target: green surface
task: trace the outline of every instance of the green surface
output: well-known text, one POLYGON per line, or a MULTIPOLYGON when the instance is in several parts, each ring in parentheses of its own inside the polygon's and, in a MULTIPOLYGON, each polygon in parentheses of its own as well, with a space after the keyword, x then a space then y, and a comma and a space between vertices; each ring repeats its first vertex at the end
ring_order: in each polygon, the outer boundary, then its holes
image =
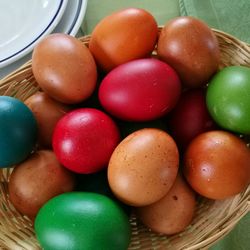
MULTIPOLYGON (((146 0, 88 0, 88 5, 85 19, 83 23, 82 28, 85 34, 90 34, 96 24, 105 16, 125 7, 137 7, 146 9, 156 18, 158 25, 162 25, 172 18, 177 16, 186 14, 198 17, 206 21, 212 27, 218 28, 235 36, 244 41, 250 42, 250 0, 235 0, 231 1, 225 0, 146 0), (181 9, 179 6, 179 1, 181 2, 181 9)), ((209 250, 246 250, 250 249, 250 214, 244 217, 231 232, 214 246, 209 250)))
POLYGON ((126 7, 135 7, 142 8, 149 11, 156 19, 158 25, 163 25, 169 19, 180 15, 178 1, 174 0, 115 0, 89 0, 86 13, 86 17, 84 21, 82 26, 82 30, 84 30, 85 34, 90 34, 93 29, 98 22, 104 17, 110 14, 115 11, 119 10, 126 7))
POLYGON ((202 19, 212 27, 217 29, 222 30, 233 35, 246 42, 250 43, 250 28, 249 30, 250 22, 250 0, 235 0, 231 1, 225 0, 179 0, 180 5, 180 9, 181 15, 189 15, 197 17, 202 19))

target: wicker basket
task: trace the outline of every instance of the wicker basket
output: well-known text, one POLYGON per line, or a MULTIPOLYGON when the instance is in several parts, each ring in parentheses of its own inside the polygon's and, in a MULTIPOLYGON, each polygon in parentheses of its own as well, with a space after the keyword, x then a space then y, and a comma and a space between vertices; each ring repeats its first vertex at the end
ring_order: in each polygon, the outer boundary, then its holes
MULTIPOLYGON (((201 197, 197 206, 195 218, 192 223, 184 232, 168 237, 164 235, 155 234, 142 225, 135 216, 131 216, 132 236, 131 244, 129 249, 169 249, 173 250, 178 249, 206 249, 227 234, 236 224, 250 209, 250 185, 245 191, 238 195, 229 199, 220 201, 212 201, 201 197)), ((9 249, 13 250, 22 249, 40 249, 39 245, 36 239, 31 221, 17 212, 10 202, 8 196, 8 188, 7 184, 11 169, 1 169, 0 174, 1 181, 0 186, 0 249, 9 249)), ((19 69, 6 77, 0 81, 0 95, 7 95, 16 97, 22 100, 24 100, 39 89, 32 74, 31 66, 31 62, 28 62, 19 69)), ((221 67, 228 65, 245 65, 250 67, 250 46, 223 32, 214 29, 214 32, 218 38, 222 56, 221 67)), ((88 45, 90 36, 86 36, 80 39, 84 44, 88 45)))

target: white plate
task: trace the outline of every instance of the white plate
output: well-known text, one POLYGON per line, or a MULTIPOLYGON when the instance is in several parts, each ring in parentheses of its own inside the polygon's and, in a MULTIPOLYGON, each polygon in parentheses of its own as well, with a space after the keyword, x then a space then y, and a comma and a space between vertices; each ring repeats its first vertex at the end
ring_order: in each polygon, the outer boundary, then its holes
MULTIPOLYGON (((67 4, 66 8, 62 17, 60 21, 56 27, 52 32, 53 33, 64 33, 69 34, 73 36, 75 36, 79 29, 81 25, 85 15, 87 6, 87 0, 69 0, 67 4)), ((2 70, 0 67, 0 79, 1 79, 18 68, 26 62, 31 58, 31 53, 29 53, 29 54, 7 66, 2 68, 2 70)))
POLYGON ((5 66, 13 62, 27 54, 31 51, 36 43, 47 34, 49 34, 56 26, 59 22, 65 10, 67 4, 67 0, 21 0, 0 0, 0 22, 2 25, 0 31, 0 68, 5 66))
POLYGON ((53 33, 65 33, 74 36, 76 35, 83 21, 86 12, 87 4, 87 0, 73 0, 69 1, 68 2, 67 7, 60 22, 59 23, 53 31, 53 33))

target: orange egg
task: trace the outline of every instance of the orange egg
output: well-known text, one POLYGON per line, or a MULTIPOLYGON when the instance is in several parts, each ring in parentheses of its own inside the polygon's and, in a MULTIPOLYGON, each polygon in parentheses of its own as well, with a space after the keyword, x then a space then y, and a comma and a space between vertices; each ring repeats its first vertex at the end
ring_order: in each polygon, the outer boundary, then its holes
POLYGON ((151 53, 155 46, 158 34, 157 24, 153 16, 145 10, 136 8, 128 8, 116 12, 106 17, 99 22, 93 31, 91 37, 89 47, 96 60, 100 67, 106 71, 108 71, 119 65, 134 59, 137 59, 147 57, 151 53))
POLYGON ((136 213, 138 217, 143 223, 149 227, 154 231, 160 233, 169 234, 167 235, 178 233, 184 230, 191 222, 194 215, 195 207, 196 203, 195 198, 195 193, 188 185, 182 177, 178 175, 173 185, 168 193, 161 199, 155 203, 147 206, 143 207, 136 208, 136 213))
POLYGON ((46 148, 50 148, 52 143, 52 136, 54 128, 59 119, 67 113, 70 109, 70 107, 55 100, 49 97, 46 93, 42 92, 38 92, 26 99, 25 103, 31 110, 35 117, 38 125, 38 141, 39 145, 46 148))
POLYGON ((172 138, 163 130, 151 128, 146 128, 136 131, 128 136, 117 146, 112 155, 108 167, 108 179, 111 189, 118 199, 129 205, 138 206, 144 206, 155 202, 165 196, 173 184, 177 174, 179 161, 179 156, 176 144, 172 138))
POLYGON ((63 103, 78 103, 88 98, 93 92, 96 86, 97 72, 94 59, 87 47, 74 37, 64 34, 51 34, 38 43, 34 49, 32 56, 32 69, 36 80, 42 89, 53 98, 63 103))

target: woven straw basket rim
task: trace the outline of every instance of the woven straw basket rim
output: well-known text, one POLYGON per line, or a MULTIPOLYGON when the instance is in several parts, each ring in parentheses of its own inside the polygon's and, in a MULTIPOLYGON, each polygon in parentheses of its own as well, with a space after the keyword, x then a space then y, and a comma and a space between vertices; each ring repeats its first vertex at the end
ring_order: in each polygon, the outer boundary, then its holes
MULTIPOLYGON (((231 231, 232 229, 243 216, 249 212, 250 208, 250 185, 246 190, 239 194, 226 200, 216 201, 200 198, 197 204, 196 214, 190 226, 182 233, 171 236, 167 236, 154 233, 149 230, 139 222, 135 216, 131 215, 132 237, 129 249, 168 249, 175 250, 186 249, 190 250, 199 249, 206 249, 231 231)), ((31 250, 40 248, 35 236, 32 223, 29 219, 17 212, 9 200, 8 191, 8 180, 12 169, 0 169, 0 176, 1 180, 0 187, 0 249, 9 249, 13 250, 20 249, 31 250)), ((17 70, 4 78, 0 82, 0 95, 4 95, 13 96, 22 100, 25 100, 39 89, 32 73, 31 66, 31 60, 17 70)), ((218 39, 221 52, 221 68, 230 65, 244 65, 250 67, 250 45, 247 44, 228 34, 218 30, 212 29, 218 39)), ((80 39, 87 47, 91 36, 85 36, 80 39)), ((159 27, 159 32, 161 31, 161 27, 159 27)))

